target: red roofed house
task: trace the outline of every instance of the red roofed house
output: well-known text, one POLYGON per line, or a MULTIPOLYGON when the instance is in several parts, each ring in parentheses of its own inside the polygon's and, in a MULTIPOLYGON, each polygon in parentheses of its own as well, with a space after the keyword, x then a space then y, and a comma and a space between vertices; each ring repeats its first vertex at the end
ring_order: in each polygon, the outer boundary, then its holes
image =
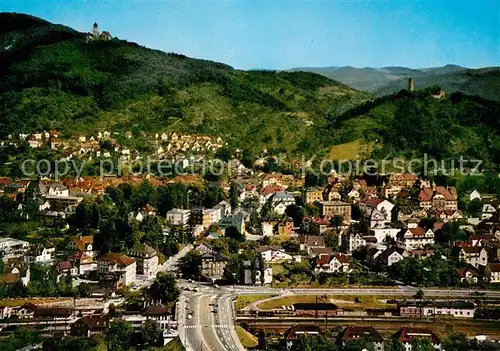
POLYGON ((339 334, 337 342, 340 346, 345 346, 347 342, 354 341, 362 339, 373 343, 373 351, 384 351, 384 340, 382 336, 377 332, 375 328, 371 327, 361 326, 348 326, 339 334))
POLYGON ((95 251, 93 247, 93 241, 94 239, 92 235, 83 236, 81 235, 77 235, 71 239, 67 246, 68 251, 69 250, 80 251, 86 253, 89 257, 94 257, 95 251))
POLYGON ((58 274, 58 278, 65 275, 72 276, 77 276, 78 274, 78 270, 77 268, 73 266, 72 262, 68 261, 61 261, 56 264, 56 270, 58 274))
POLYGON ((434 237, 434 232, 430 229, 426 230, 420 226, 415 228, 408 228, 402 232, 404 233, 403 240, 406 250, 411 250, 419 248, 423 248, 426 244, 433 245, 435 244, 434 237))
POLYGON ((316 216, 318 217, 314 217, 306 219, 305 219, 303 223, 305 227, 305 229, 314 235, 318 235, 322 234, 328 230, 331 226, 330 218, 327 216, 316 216))
POLYGON ((425 259, 430 257, 434 255, 435 251, 431 249, 417 249, 413 250, 406 251, 407 257, 413 257, 419 259, 425 259))
POLYGON ((365 197, 359 202, 359 206, 363 213, 364 217, 370 218, 370 228, 382 228, 387 226, 387 224, 391 222, 392 216, 392 209, 394 208, 394 204, 384 199, 376 197, 365 197))
POLYGON ((91 315, 85 316, 75 321, 71 327, 71 335, 79 337, 89 337, 106 333, 107 329, 109 325, 109 318, 100 314, 91 315))
POLYGON ((298 343, 301 339, 307 338, 309 336, 318 336, 320 333, 320 328, 316 325, 311 325, 307 326, 303 325, 294 325, 286 331, 284 335, 284 339, 286 344, 286 350, 290 350, 294 349, 294 345, 298 343))
POLYGON ((261 203, 265 203, 271 196, 277 192, 285 190, 284 189, 282 186, 278 185, 269 185, 264 187, 263 187, 260 192, 260 201, 261 203))
POLYGON ((134 283, 136 279, 136 261, 124 254, 116 253, 107 253, 97 258, 98 272, 102 274, 113 273, 117 273, 120 275, 120 279, 123 285, 128 285, 134 283))
POLYGON ((478 282, 479 273, 475 269, 471 268, 457 268, 457 272, 460 278, 461 282, 476 283, 478 282))
POLYGON ((452 187, 448 189, 443 187, 427 188, 421 188, 418 198, 420 203, 420 207, 428 209, 433 209, 436 211, 446 211, 444 210, 456 211, 458 207, 457 194, 456 189, 452 187))
POLYGON ((77 274, 79 275, 83 274, 88 271, 93 271, 97 269, 97 264, 92 257, 81 251, 78 251, 72 255, 68 258, 73 264, 73 265, 77 270, 77 274))
POLYGON ((428 339, 432 344, 435 350, 442 350, 442 344, 440 339, 431 329, 415 328, 407 327, 405 326, 396 332, 393 336, 393 338, 399 340, 405 347, 407 351, 412 351, 412 340, 417 339, 428 339))
POLYGON ((335 254, 337 255, 325 255, 321 256, 316 260, 316 264, 315 271, 317 273, 323 272, 330 273, 338 273, 336 272, 345 273, 350 273, 352 269, 351 268, 350 258, 344 254, 340 253, 335 254))

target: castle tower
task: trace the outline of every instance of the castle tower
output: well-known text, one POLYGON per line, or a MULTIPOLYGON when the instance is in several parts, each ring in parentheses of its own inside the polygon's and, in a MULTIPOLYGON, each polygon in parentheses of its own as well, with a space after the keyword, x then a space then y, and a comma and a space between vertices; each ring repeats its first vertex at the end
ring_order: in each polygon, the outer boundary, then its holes
POLYGON ((408 80, 408 91, 413 91, 414 89, 414 85, 413 78, 410 77, 408 80))
POLYGON ((96 39, 99 35, 98 24, 95 22, 93 25, 93 35, 96 39))

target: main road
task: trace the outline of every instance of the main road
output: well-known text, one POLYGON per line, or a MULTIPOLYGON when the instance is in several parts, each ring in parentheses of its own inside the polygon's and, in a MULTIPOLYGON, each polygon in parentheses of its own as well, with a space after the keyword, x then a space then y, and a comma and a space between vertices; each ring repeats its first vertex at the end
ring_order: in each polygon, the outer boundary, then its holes
MULTIPOLYGON (((270 294, 283 296, 309 294, 350 295, 377 295, 390 297, 395 296, 412 296, 417 292, 418 288, 403 286, 397 288, 355 289, 329 289, 325 288, 297 289, 280 289, 264 287, 253 287, 243 286, 215 288, 207 285, 197 285, 196 289, 191 284, 191 289, 183 291, 179 300, 178 310, 179 334, 182 342, 187 351, 241 351, 245 350, 236 334, 235 327, 235 313, 233 301, 234 296, 246 294, 270 294), (214 308, 218 309, 216 314, 214 308)), ((472 298, 471 292, 484 293, 486 298, 500 298, 500 291, 460 289, 447 289, 423 288, 424 297, 451 297, 466 299, 472 298)))
POLYGON ((178 307, 179 312, 178 315, 179 336, 186 350, 191 351, 197 350, 206 351, 241 351, 245 350, 236 334, 234 321, 235 319, 235 313, 232 301, 234 296, 225 289, 215 289, 207 287, 200 287, 197 292, 183 291, 179 300, 178 307))

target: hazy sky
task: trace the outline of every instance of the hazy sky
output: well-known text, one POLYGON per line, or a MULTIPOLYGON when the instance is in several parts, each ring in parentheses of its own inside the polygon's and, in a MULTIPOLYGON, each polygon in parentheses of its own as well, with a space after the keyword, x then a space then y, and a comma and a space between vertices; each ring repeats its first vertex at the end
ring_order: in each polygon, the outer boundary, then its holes
POLYGON ((447 1, 443 0, 423 1, 402 0, 398 1, 221 1, 134 1, 118 0, 112 1, 0 0, 0 11, 21 12, 41 17, 53 22, 67 25, 81 31, 90 31, 94 21, 98 22, 101 30, 110 31, 114 36, 164 51, 181 53, 188 56, 220 61, 242 69, 256 68, 279 69, 309 66, 338 66, 349 65, 357 67, 408 66, 413 68, 438 66, 450 63, 473 67, 500 65, 500 1, 447 1))

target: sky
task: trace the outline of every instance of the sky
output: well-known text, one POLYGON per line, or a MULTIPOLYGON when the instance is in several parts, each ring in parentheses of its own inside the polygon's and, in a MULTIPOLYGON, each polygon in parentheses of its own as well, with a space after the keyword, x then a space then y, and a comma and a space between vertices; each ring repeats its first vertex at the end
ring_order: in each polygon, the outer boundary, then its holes
POLYGON ((95 1, 59 0, 0 0, 0 11, 26 13, 85 32, 90 32, 95 21, 99 23, 99 29, 109 31, 114 36, 152 48, 226 63, 238 69, 287 69, 297 67, 353 66, 364 67, 403 66, 414 68, 435 67, 450 64, 456 64, 472 68, 500 65, 500 0, 488 1, 435 0, 421 1, 404 0, 384 1, 301 1, 281 0, 267 1, 202 1, 172 0, 168 1, 116 0, 95 1))

